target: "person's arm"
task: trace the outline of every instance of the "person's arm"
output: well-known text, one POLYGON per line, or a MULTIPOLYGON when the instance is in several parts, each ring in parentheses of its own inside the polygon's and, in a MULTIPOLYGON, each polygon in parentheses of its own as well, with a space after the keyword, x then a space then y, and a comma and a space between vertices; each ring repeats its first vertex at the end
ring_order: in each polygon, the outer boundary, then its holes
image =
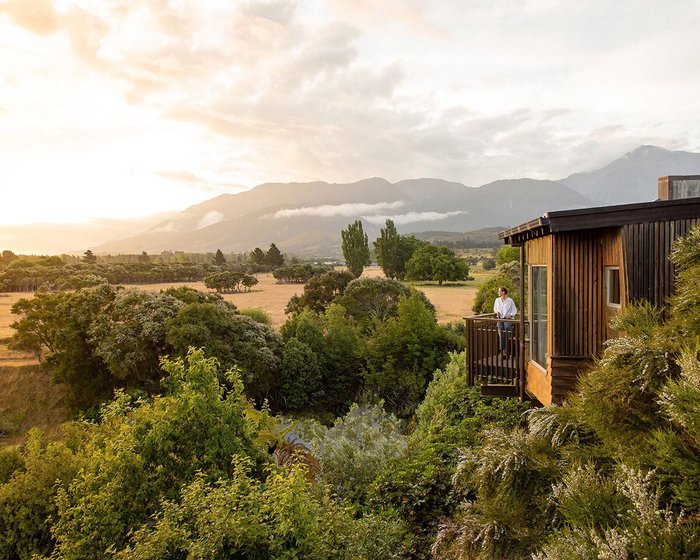
POLYGON ((498 302, 498 298, 497 298, 494 300, 493 311, 496 318, 499 318, 499 311, 498 302))

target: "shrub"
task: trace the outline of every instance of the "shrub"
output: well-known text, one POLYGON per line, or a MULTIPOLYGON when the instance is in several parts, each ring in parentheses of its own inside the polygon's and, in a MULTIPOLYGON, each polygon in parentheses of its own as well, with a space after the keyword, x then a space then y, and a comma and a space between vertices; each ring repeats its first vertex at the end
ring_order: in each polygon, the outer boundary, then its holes
POLYGON ((388 464, 390 460, 400 455, 406 447, 406 437, 401 433, 399 421, 392 415, 385 412, 381 405, 361 406, 353 405, 345 417, 338 419, 332 427, 324 431, 321 437, 314 438, 311 442, 312 451, 318 457, 321 467, 320 481, 330 485, 334 494, 355 504, 365 504, 369 487, 375 478, 388 464))
POLYGON ((270 314, 264 310, 260 308, 244 308, 240 310, 240 314, 248 317, 252 319, 256 322, 260 324, 264 325, 268 327, 272 327, 272 318, 270 314))

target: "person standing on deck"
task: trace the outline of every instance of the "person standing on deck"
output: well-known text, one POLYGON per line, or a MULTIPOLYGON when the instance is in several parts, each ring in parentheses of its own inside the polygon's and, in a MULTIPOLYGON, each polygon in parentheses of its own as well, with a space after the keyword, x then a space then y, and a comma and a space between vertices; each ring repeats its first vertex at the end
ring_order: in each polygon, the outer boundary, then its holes
MULTIPOLYGON (((496 319, 514 319, 517 314, 517 308, 512 298, 508 297, 508 288, 503 286, 498 289, 499 296, 495 299, 493 308, 496 319)), ((499 349, 503 357, 507 357, 507 344, 511 334, 514 325, 512 322, 498 321, 497 325, 499 341, 499 349)))

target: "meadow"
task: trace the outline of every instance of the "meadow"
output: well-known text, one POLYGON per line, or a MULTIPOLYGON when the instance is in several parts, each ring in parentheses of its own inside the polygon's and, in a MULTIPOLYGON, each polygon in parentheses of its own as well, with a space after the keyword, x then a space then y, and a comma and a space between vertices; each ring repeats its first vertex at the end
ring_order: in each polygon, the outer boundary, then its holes
MULTIPOLYGON (((279 284, 270 273, 255 275, 260 282, 249 292, 223 294, 224 299, 233 303, 240 309, 251 308, 260 308, 269 314, 274 328, 278 328, 287 320, 284 310, 290 297, 303 294, 303 284, 279 284)), ((435 283, 408 283, 424 293, 436 308, 438 323, 460 322, 464 317, 472 314, 471 309, 478 287, 484 276, 490 276, 490 273, 477 273, 476 280, 459 284, 439 286, 435 283)), ((202 282, 185 282, 183 283, 155 284, 139 285, 139 289, 154 291, 164 290, 169 287, 186 286, 203 291, 209 291, 202 282)), ((384 277, 383 273, 378 266, 365 268, 362 277, 384 277)))

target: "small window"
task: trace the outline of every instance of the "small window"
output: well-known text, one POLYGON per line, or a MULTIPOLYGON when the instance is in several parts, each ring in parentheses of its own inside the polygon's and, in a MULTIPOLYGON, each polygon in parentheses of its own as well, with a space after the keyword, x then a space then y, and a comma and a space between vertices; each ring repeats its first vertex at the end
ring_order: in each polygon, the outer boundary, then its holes
POLYGON ((607 305, 613 307, 621 307, 620 273, 619 268, 609 267, 611 268, 606 268, 606 291, 607 305))

